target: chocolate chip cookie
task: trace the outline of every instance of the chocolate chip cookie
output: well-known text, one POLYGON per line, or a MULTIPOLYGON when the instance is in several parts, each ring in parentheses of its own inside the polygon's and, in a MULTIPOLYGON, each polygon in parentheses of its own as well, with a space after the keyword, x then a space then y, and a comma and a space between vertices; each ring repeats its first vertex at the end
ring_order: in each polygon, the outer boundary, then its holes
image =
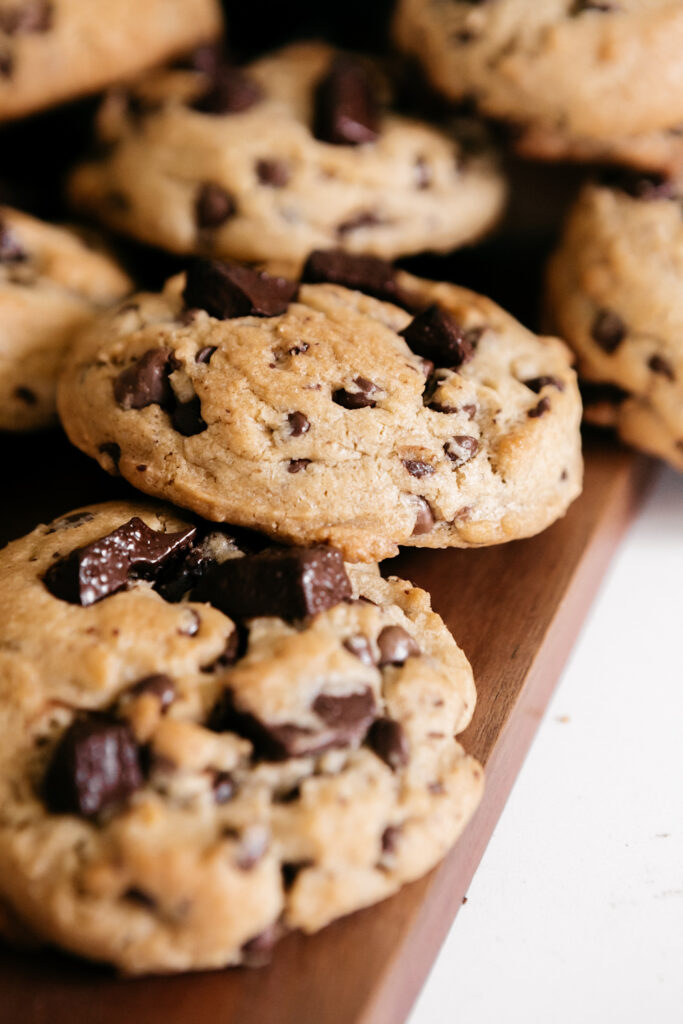
POLYGON ((222 22, 218 0, 103 0, 94 3, 89 0, 0 0, 0 121, 22 117, 35 111, 100 89, 213 38, 221 32, 222 22))
POLYGON ((569 216, 563 238, 549 265, 546 302, 549 324, 577 350, 581 375, 589 381, 610 387, 590 390, 587 416, 615 426, 625 441, 664 459, 683 472, 683 225, 681 219, 683 195, 680 184, 655 177, 619 176, 599 184, 586 185, 569 216))
POLYGON ((53 944, 133 973, 179 971, 262 961, 279 935, 291 928, 314 932, 339 916, 382 899, 432 867, 454 842, 479 801, 483 770, 454 740, 471 719, 475 697, 470 665, 430 605, 428 594, 397 578, 382 579, 375 567, 344 565, 339 551, 326 547, 257 550, 227 530, 187 521, 166 508, 133 503, 114 503, 78 509, 0 551, 0 927, 7 939, 53 944))
POLYGON ((47 426, 56 421, 55 396, 57 378, 66 345, 76 331, 102 309, 119 299, 132 289, 132 282, 110 257, 94 249, 73 231, 47 224, 7 206, 0 206, 0 430, 29 430, 47 426))
POLYGON ((560 517, 580 491, 582 472, 579 430, 581 406, 568 351, 559 340, 534 336, 491 301, 460 287, 420 280, 376 258, 326 251, 311 255, 300 283, 235 264, 199 260, 184 274, 170 280, 162 294, 140 294, 81 334, 60 380, 59 409, 66 432, 77 446, 148 494, 165 497, 210 519, 253 527, 291 543, 330 542, 352 561, 372 561, 395 554, 399 543, 432 547, 485 545, 531 535, 560 517))
POLYGON ((434 86, 454 101, 471 101, 480 112, 513 125, 517 149, 533 157, 625 163, 647 168, 670 169, 683 164, 683 149, 679 138, 683 124, 683 6, 671 0, 501 0, 487 3, 464 0, 400 0, 395 21, 395 38, 403 51, 418 58, 434 86))
POLYGON ((203 254, 249 261, 302 260, 315 248, 334 246, 389 258, 425 250, 449 250, 482 234, 497 220, 504 198, 504 181, 489 151, 474 153, 445 132, 390 110, 386 81, 372 62, 335 52, 320 43, 292 46, 243 69, 220 66, 209 71, 179 70, 146 78, 132 93, 111 95, 99 112, 98 133, 105 155, 77 169, 70 184, 74 203, 116 229, 175 252, 203 254))

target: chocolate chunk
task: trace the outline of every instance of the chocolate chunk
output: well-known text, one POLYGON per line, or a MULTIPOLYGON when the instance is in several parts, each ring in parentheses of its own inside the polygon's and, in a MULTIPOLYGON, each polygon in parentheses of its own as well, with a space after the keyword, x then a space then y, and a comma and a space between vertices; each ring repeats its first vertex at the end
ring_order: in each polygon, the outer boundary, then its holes
POLYGON ((0 264, 23 261, 27 258, 27 254, 21 245, 14 232, 8 225, 0 221, 0 264))
POLYGON ((201 186, 197 196, 195 207, 196 221, 199 228, 204 229, 210 229, 218 227, 236 213, 236 203, 233 197, 223 188, 218 184, 207 182, 201 186))
MULTIPOLYGON (((477 410, 477 406, 474 404, 465 404, 461 407, 461 411, 467 415, 469 420, 473 420, 476 414, 477 410)), ((562 390, 562 388, 559 389, 562 390)))
POLYGON ((270 275, 265 272, 231 263, 198 259, 191 264, 186 277, 186 284, 183 294, 187 306, 201 308, 217 319, 226 319, 251 315, 269 317, 284 313, 297 292, 297 284, 284 278, 270 275))
POLYGON ((406 734, 400 723, 390 718, 381 718, 374 721, 367 735, 367 742, 371 749, 394 771, 406 765, 409 758, 409 749, 406 734))
POLYGON ((200 112, 215 115, 240 113, 249 109, 262 99, 263 93, 260 85, 239 69, 235 67, 220 67, 213 76, 207 88, 192 102, 192 108, 200 112))
MULTIPOLYGON (((106 456, 111 460, 113 469, 117 474, 121 455, 121 449, 117 442, 104 442, 98 446, 98 451, 106 456)), ((113 471, 107 467, 103 467, 108 469, 109 473, 113 471)))
POLYGON ((208 364, 216 350, 216 346, 203 346, 197 353, 195 357, 195 362, 204 364, 208 364))
POLYGON ((662 356, 655 354, 649 359, 648 364, 649 369, 653 372, 664 376, 670 381, 675 381, 675 374, 674 369, 670 362, 662 356))
POLYGON ((320 693, 312 705, 312 709, 335 734, 334 746, 347 745, 360 738, 364 737, 375 715, 375 699, 371 690, 367 688, 359 692, 341 696, 320 693))
POLYGON ((238 620, 262 616, 276 616, 290 622, 316 614, 332 607, 351 595, 351 586, 340 551, 333 548, 318 546, 305 549, 267 549, 259 553, 228 560, 210 571, 193 596, 197 600, 207 601, 232 618, 238 620))
POLYGON ((153 530, 137 517, 133 517, 126 523, 108 535, 75 550, 51 566, 43 579, 47 588, 55 597, 80 605, 88 606, 127 587, 128 583, 135 579, 154 579, 164 567, 190 544, 196 532, 193 526, 176 533, 167 533, 153 530))
POLYGON ((310 423, 306 416, 301 411, 296 411, 288 414, 288 422, 291 436, 297 437, 307 433, 310 428, 310 423))
POLYGON ((294 474, 306 469, 307 466, 311 464, 311 460, 303 458, 301 459, 294 459, 289 461, 287 467, 287 472, 294 474))
POLYGON ((305 283, 332 283, 363 292, 382 301, 388 301, 411 310, 413 304, 410 298, 400 287, 397 282, 395 269, 391 263, 376 257, 350 254, 340 249, 316 250, 311 253, 303 267, 301 280, 305 283))
POLYGON ((284 187, 288 184, 290 177, 290 173, 288 165, 282 160, 274 159, 259 159, 256 165, 256 171, 259 182, 264 185, 271 187, 278 188, 284 187))
POLYGON ((597 314, 592 325, 591 334, 593 339, 606 353, 613 353, 626 335, 626 327, 622 319, 616 312, 606 309, 602 309, 597 314))
POLYGON ((237 787, 234 778, 227 772, 215 772, 212 786, 213 790, 214 800, 216 804, 223 804, 230 801, 236 793, 237 787))
POLYGON ((145 677, 131 687, 129 692, 135 696, 139 696, 149 694, 158 698, 162 712, 165 712, 175 699, 176 695, 175 685, 171 677, 165 674, 156 674, 145 677))
POLYGON ((78 512, 68 514, 52 521, 45 534, 51 534, 61 530, 74 528, 87 522, 92 521, 94 517, 93 513, 87 512, 78 512))
POLYGON ((536 406, 529 410, 527 414, 529 418, 539 418, 551 409, 551 404, 549 398, 543 396, 536 406))
POLYGON ((336 228, 336 234, 341 240, 347 235, 362 228, 377 226, 381 225, 386 222, 373 210, 362 210, 343 221, 338 224, 336 228))
POLYGON ((212 541, 218 536, 226 537, 229 541, 233 539, 220 531, 215 530, 199 540, 187 545, 177 558, 173 558, 157 575, 154 588, 167 602, 179 602, 216 564, 212 541))
POLYGON ((359 390, 353 392, 342 389, 338 389, 333 393, 332 398, 335 403, 347 409, 352 410, 368 407, 376 407, 376 402, 373 396, 379 393, 381 389, 371 381, 361 376, 356 376, 353 382, 359 390))
POLYGON ((473 333, 460 327, 452 316, 435 304, 416 316, 414 320, 400 333, 415 354, 431 360, 437 367, 456 369, 473 357, 475 339, 473 333))
POLYGON ((16 399, 28 405, 32 406, 36 405, 38 400, 36 395, 30 388, 23 386, 19 386, 14 389, 13 395, 16 399))
POLYGON ((44 780, 44 797, 49 810, 54 813, 74 813, 86 817, 96 816, 100 811, 122 803, 144 783, 139 751, 129 725, 108 715, 92 714, 85 718, 78 719, 68 728, 55 749, 44 780))
POLYGON ((379 104, 374 83, 365 65, 347 56, 336 56, 328 71, 318 83, 314 98, 314 135, 322 141, 340 145, 357 145, 375 141, 379 135, 379 104))
POLYGON ((479 443, 476 438, 466 435, 455 436, 444 444, 444 452, 454 464, 454 469, 460 466, 475 456, 479 449, 479 443))
POLYGON ((372 666, 376 664, 376 659, 370 642, 367 636, 359 633, 347 638, 343 643, 344 648, 357 658, 364 664, 368 666, 372 666))
POLYGON ((201 416, 201 403, 199 398, 196 394, 193 398, 185 402, 177 403, 171 414, 171 422, 174 429, 184 436, 192 436, 202 432, 207 429, 207 424, 201 416))
POLYGON ((564 382, 556 377, 547 375, 523 381, 524 385, 537 394, 545 387, 551 386, 563 393, 565 387, 564 382))
POLYGON ((433 474, 435 469, 431 464, 423 461, 411 459, 402 459, 402 464, 409 474, 417 478, 421 478, 424 476, 433 474))
POLYGON ((0 30, 9 35, 16 35, 38 33, 43 33, 51 29, 53 17, 53 4, 47 0, 24 0, 22 2, 0 9, 0 30))
POLYGON ((388 826, 384 831, 381 838, 381 844, 382 852, 386 854, 391 854, 396 851, 398 843, 402 830, 401 826, 388 826))
POLYGON ((424 498, 420 497, 418 501, 417 513, 412 533, 412 535, 419 535, 430 532, 434 525, 435 519, 433 512, 430 505, 424 498))
POLYGON ((377 638, 377 642, 380 653, 379 666, 382 667, 390 664, 401 665, 411 656, 418 656, 422 653, 417 643, 411 635, 400 626, 392 625, 383 628, 377 638))
POLYGON ((114 382, 114 393, 116 401, 125 410, 140 409, 153 404, 157 404, 166 409, 173 406, 174 396, 168 379, 170 374, 177 365, 171 348, 159 347, 147 351, 127 368, 120 372, 114 382))

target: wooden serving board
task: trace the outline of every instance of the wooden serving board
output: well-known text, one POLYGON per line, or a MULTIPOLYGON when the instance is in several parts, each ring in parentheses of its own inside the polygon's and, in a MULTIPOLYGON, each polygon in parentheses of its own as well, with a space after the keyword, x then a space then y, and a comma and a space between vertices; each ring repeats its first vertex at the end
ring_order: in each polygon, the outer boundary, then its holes
MULTIPOLYGON (((585 491, 564 520, 532 540, 476 551, 407 551, 386 566, 388 571, 406 576, 432 593, 433 603, 472 662, 479 692, 476 713, 462 743, 486 765, 487 787, 482 805, 456 848, 436 870, 385 902, 337 922, 315 936, 290 935, 280 944, 269 967, 137 980, 118 979, 106 971, 56 954, 31 955, 0 950, 0 1024, 121 1024, 196 1024, 204 1021, 216 1024, 398 1024, 405 1019, 459 906, 507 798, 548 701, 610 559, 645 490, 653 464, 593 437, 587 438, 585 491)), ((0 520, 1 543, 76 505, 127 493, 125 485, 109 479, 56 435, 2 444, 13 496, 4 502, 0 520)))

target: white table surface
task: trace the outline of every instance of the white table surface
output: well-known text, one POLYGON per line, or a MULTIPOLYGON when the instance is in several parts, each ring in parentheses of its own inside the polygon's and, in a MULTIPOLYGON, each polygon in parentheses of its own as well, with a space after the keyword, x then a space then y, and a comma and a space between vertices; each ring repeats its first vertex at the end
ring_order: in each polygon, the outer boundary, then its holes
POLYGON ((410 1018, 410 1024, 475 1024, 502 1021, 506 1024, 632 1024, 682 1024, 683 1013, 683 478, 666 469, 614 560, 557 689, 460 912, 410 1018))

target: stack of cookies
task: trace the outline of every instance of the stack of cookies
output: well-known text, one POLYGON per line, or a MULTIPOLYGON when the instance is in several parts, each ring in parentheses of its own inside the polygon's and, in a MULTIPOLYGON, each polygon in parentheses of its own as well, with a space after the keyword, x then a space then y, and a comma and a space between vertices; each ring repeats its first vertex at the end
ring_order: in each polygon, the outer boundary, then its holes
MULTIPOLYGON (((108 85, 95 116, 91 151, 72 168, 63 191, 72 212, 147 246, 131 265, 119 240, 45 222, 8 206, 0 207, 0 427, 10 434, 61 424, 72 444, 131 486, 129 499, 71 510, 0 551, 0 728, 0 932, 12 942, 50 943, 134 973, 188 970, 262 961, 282 933, 318 930, 335 918, 380 900, 433 867, 458 838, 482 795, 483 771, 456 741, 475 711, 471 666, 420 588, 378 570, 402 546, 473 548, 532 536, 559 519, 582 490, 581 404, 571 352, 562 340, 533 333, 490 299, 449 281, 430 280, 392 262, 427 251, 449 253, 491 231, 502 214, 507 182, 487 133, 447 114, 434 123, 419 115, 391 74, 393 63, 305 41, 238 67, 224 57, 222 13, 215 0, 109 1, 106 22, 94 5, 66 0, 0 0, 0 119, 9 120, 108 85), (158 249, 174 255, 176 273, 142 292, 131 277, 158 249)), ((434 83, 450 100, 475 96, 479 114, 524 123, 516 141, 529 153, 639 161, 650 151, 657 170, 677 158, 676 110, 667 123, 658 89, 638 95, 631 66, 644 55, 673 81, 683 14, 680 4, 456 3, 405 0, 396 10, 396 40, 424 61, 434 83)), ((549 274, 547 316, 576 349, 586 378, 611 385, 610 418, 635 443, 682 464, 681 354, 664 286, 680 216, 676 186, 656 176, 586 187, 549 274), (637 239, 649 235, 650 270, 636 264, 637 239)))

